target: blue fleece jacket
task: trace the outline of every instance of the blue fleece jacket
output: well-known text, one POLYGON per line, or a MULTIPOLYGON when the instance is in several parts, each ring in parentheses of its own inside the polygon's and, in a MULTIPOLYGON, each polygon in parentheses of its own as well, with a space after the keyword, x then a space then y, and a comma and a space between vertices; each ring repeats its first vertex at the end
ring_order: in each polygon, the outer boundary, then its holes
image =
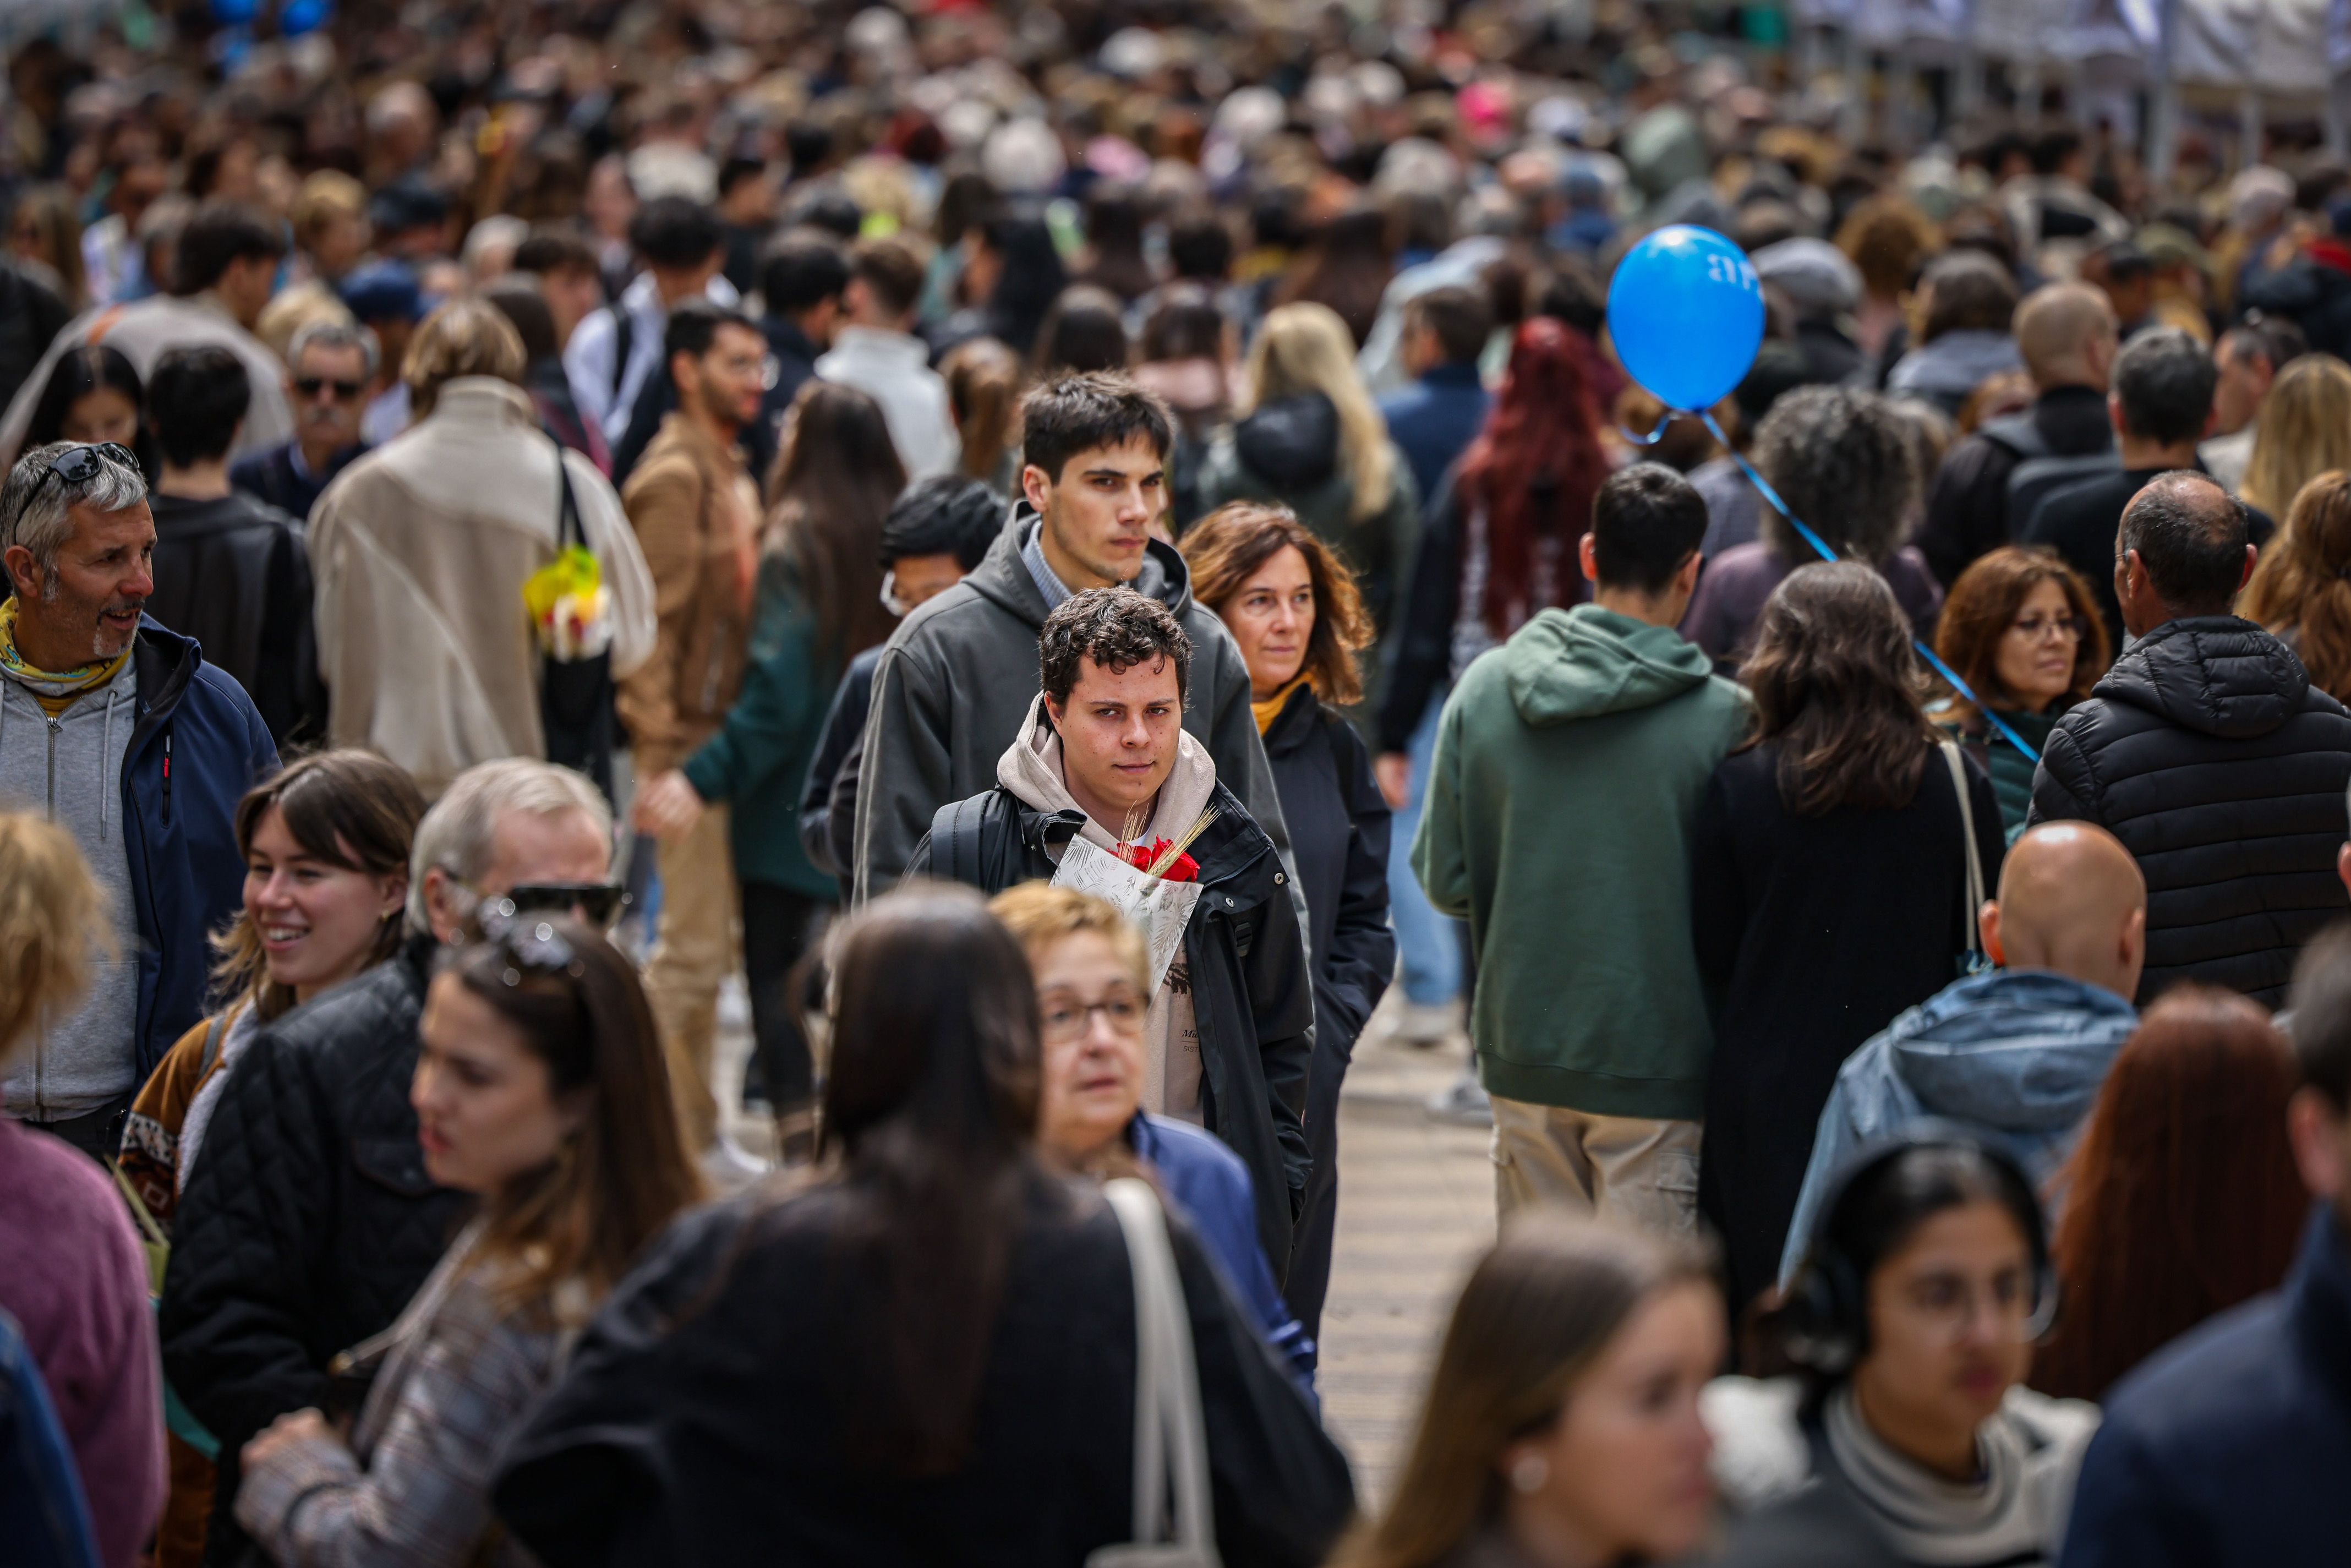
POLYGON ((2004 969, 1962 978, 1900 1016, 1846 1059, 1823 1113, 1783 1253, 1781 1280, 1788 1280, 1801 1261, 1820 1205, 1835 1176, 1860 1148, 1922 1115, 1971 1124, 2007 1140, 2038 1183, 2053 1173, 2069 1153, 2116 1053, 2137 1025, 2131 1002, 2104 988, 2052 971, 2004 969))

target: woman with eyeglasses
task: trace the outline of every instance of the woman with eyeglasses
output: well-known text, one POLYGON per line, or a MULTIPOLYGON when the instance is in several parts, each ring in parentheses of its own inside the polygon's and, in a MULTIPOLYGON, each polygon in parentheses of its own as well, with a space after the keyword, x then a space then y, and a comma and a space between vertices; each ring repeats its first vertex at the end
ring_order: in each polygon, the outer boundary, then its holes
POLYGON ((1767 1381, 1726 1376, 1708 1386, 1703 1406, 1716 1441, 1714 1474, 1737 1520, 1721 1563, 1728 1568, 1812 1568, 1823 1563, 1869 1562, 1957 1568, 2033 1568, 2056 1562, 2081 1456, 2098 1422, 2094 1406, 2046 1398, 2022 1386, 2038 1341, 2057 1307, 2043 1209, 2024 1172, 2005 1151, 1957 1124, 1920 1123, 1848 1165, 1813 1232, 1800 1272, 1756 1323, 1756 1344, 1770 1364, 1793 1372, 1767 1381))
POLYGON ((488 1479, 509 1435, 549 1383, 586 1321, 664 1224, 702 1197, 701 1180, 682 1143, 657 1031, 633 966, 594 930, 570 918, 522 915, 445 961, 427 994, 411 1093, 426 1170, 434 1182, 475 1196, 476 1213, 392 1330, 345 1354, 375 1377, 348 1438, 314 1408, 286 1415, 245 1446, 237 1519, 282 1568, 395 1563, 409 1568, 527 1563, 491 1518, 488 1479))
MULTIPOLYGON (((560 1382, 511 1447, 494 1490, 497 1515, 546 1568, 668 1564, 990 1563, 1078 1568, 1101 1548, 1134 1540, 1136 1291, 1120 1223, 1091 1183, 1062 1174, 1037 1145, 1044 1071, 1038 995, 1019 942, 969 890, 912 883, 868 905, 835 936, 831 1069, 825 1087, 825 1160, 813 1178, 702 1210, 674 1224, 583 1337, 560 1382)), ((1281 1568, 1317 1565, 1353 1507, 1345 1462, 1272 1358, 1190 1226, 1170 1224, 1170 1242, 1197 1375, 1217 1551, 1224 1562, 1281 1568)), ((1116 971, 1079 998, 1108 1001, 1116 971)))
POLYGON ((2063 713, 2086 697, 2111 661, 2105 630, 2089 584, 2055 553, 2044 548, 2003 546, 1976 559, 1951 586, 1936 628, 1935 652, 1972 690, 1980 704, 1957 695, 1934 717, 1987 771, 1998 800, 2006 836, 2011 843, 2026 825, 2038 753, 2063 713), (2019 738, 2034 750, 2029 755, 2017 747, 2019 738))
POLYGON ((813 379, 796 395, 769 486, 769 510, 754 590, 748 656, 738 694, 717 731, 677 768, 653 778, 641 794, 637 819, 661 838, 685 833, 707 806, 726 803, 758 1061, 786 1160, 804 1159, 814 1145, 813 1062, 788 981, 838 897, 836 880, 811 862, 799 840, 800 790, 823 735, 829 701, 853 657, 888 639, 894 619, 882 599, 881 549, 884 524, 906 478, 878 404, 856 389, 813 379))
POLYGON ((1069 1169, 1101 1179, 1147 1168, 1187 1218, 1257 1318, 1270 1343, 1288 1359, 1301 1388, 1311 1389, 1317 1347, 1284 1301, 1257 1237, 1253 1189, 1248 1167, 1223 1142, 1196 1125, 1141 1110, 1146 1055, 1145 1023, 1152 988, 1148 956, 1140 929, 1103 899, 1039 880, 1007 889, 988 904, 1022 946, 1036 982, 1043 1043, 1038 1142, 1041 1153, 1069 1169))

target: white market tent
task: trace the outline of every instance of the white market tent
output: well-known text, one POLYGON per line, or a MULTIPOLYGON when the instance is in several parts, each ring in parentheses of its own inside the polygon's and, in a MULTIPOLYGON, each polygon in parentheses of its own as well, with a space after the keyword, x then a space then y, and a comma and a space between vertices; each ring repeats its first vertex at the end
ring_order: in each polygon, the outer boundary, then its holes
POLYGON ((2322 121, 2331 147, 2345 152, 2346 112, 2351 112, 2351 0, 1792 0, 1790 20, 1814 49, 1825 37, 1842 39, 1849 67, 1871 54, 1887 55, 1900 69, 1934 66, 1958 67, 1962 107, 1972 107, 1985 62, 2001 62, 2013 82, 2063 84, 2078 114, 2105 113, 2136 129, 2137 96, 2146 89, 2154 117, 2148 130, 2150 162, 2168 168, 2183 91, 2205 105, 2232 98, 2247 146, 2256 145, 2262 119, 2287 114, 2322 121))

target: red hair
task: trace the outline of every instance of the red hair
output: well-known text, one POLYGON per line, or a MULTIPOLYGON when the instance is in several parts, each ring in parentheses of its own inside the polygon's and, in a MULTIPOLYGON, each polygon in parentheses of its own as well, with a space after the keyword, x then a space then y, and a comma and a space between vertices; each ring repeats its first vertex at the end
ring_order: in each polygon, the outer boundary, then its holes
POLYGON ((2160 998, 2115 1060, 2064 1176, 2064 1207, 2051 1249, 2062 1291, 2059 1322, 2037 1354, 2030 1385, 2049 1395, 2101 1401, 2111 1385, 2153 1352, 2209 1317, 2279 1284, 2294 1260, 2309 1200, 2286 1141, 2286 1107, 2298 1080, 2288 1045, 2262 1008, 2235 993, 2183 985, 2160 998))
POLYGON ((1514 336, 1507 374, 1487 423, 1462 459, 1458 480, 1465 517, 1470 505, 1483 505, 1488 563, 1479 612, 1490 632, 1505 638, 1541 609, 1580 601, 1585 587, 1573 546, 1588 527, 1593 501, 1609 471, 1594 396, 1591 346, 1571 328, 1552 317, 1536 317, 1524 322, 1514 336), (1547 593, 1537 585, 1535 548, 1538 538, 1560 543, 1547 593))

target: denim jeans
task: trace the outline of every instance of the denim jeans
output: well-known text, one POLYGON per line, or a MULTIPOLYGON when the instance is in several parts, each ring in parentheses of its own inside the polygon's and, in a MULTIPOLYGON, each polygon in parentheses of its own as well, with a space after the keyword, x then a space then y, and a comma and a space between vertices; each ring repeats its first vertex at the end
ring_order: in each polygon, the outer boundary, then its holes
POLYGON ((1402 968, 1402 985, 1407 999, 1417 1005, 1438 1006, 1453 1001, 1461 992, 1460 922, 1437 914, 1430 904, 1412 867, 1410 851, 1417 831, 1445 693, 1435 695, 1410 740, 1411 791, 1405 806, 1394 813, 1389 873, 1392 916, 1402 968))

